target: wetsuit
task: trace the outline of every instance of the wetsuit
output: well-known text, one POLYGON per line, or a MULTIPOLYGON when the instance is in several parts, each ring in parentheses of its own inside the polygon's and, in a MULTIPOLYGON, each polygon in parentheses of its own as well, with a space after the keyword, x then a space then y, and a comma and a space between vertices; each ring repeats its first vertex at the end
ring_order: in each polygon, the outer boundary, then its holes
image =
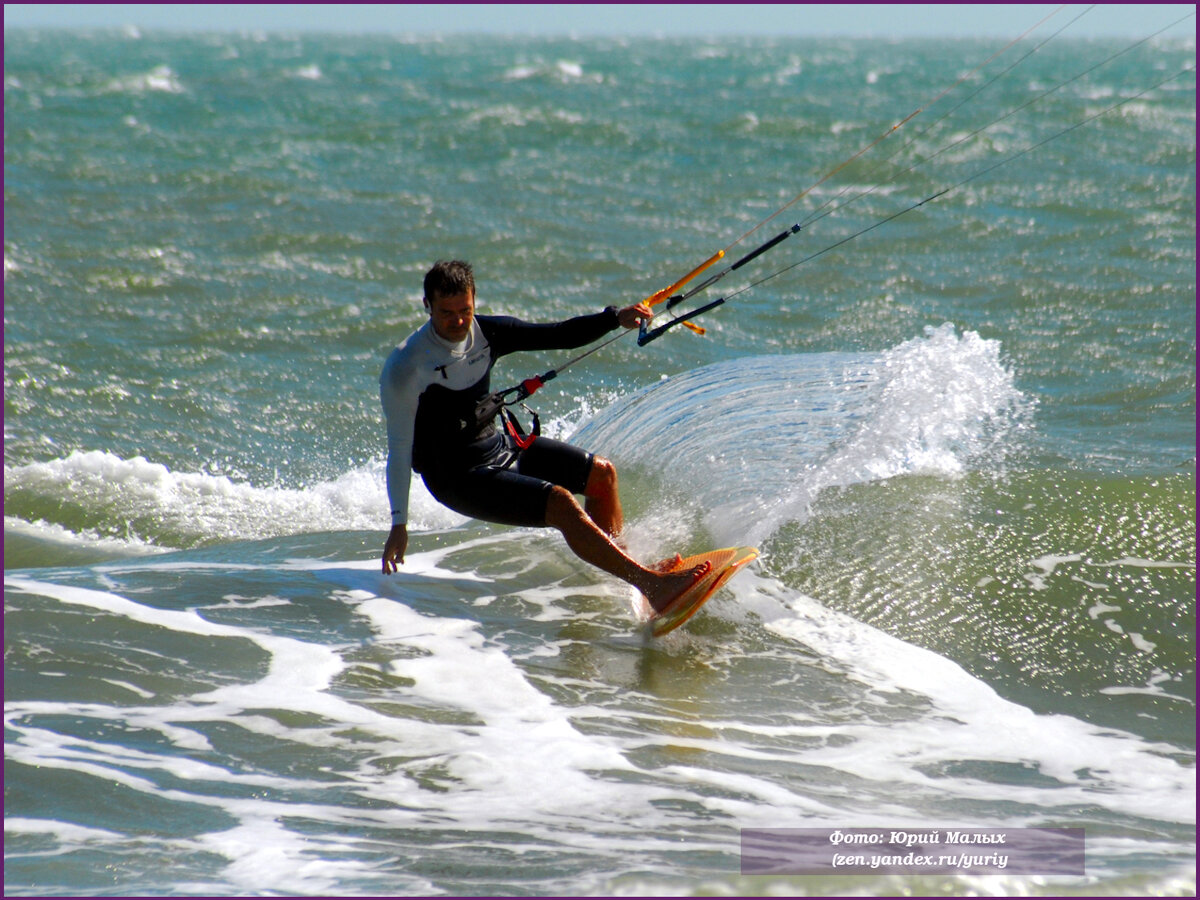
POLYGON ((476 403, 491 392, 490 371, 499 356, 526 350, 572 349, 592 342, 620 325, 615 306, 601 312, 552 324, 533 324, 511 317, 475 316, 469 337, 455 345, 438 336, 429 321, 390 353, 381 373, 381 399, 386 419, 388 446, 386 475, 393 525, 407 524, 411 471, 419 472, 431 494, 443 504, 466 516, 506 524, 544 526, 546 501, 555 483, 575 493, 582 493, 592 466, 592 455, 571 445, 539 436, 527 450, 520 450, 508 434, 489 423, 479 429, 474 424, 476 403))

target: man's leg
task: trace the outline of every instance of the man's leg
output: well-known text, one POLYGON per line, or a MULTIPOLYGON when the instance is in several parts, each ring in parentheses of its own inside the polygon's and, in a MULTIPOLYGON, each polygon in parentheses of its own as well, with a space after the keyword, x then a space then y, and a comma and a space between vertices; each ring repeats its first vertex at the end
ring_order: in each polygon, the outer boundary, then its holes
POLYGON ((612 538, 619 536, 623 529, 623 514, 619 496, 617 472, 612 463, 604 458, 595 455, 584 492, 585 500, 584 508, 588 515, 599 528, 612 538))
POLYGON ((584 508, 589 516, 604 533, 611 537, 617 537, 623 529, 623 515, 618 492, 616 469, 610 461, 567 443, 539 436, 528 450, 521 453, 516 465, 517 471, 521 474, 562 486, 572 493, 585 495, 584 508))
POLYGON ((660 611, 705 573, 708 563, 683 573, 662 574, 643 567, 621 550, 565 488, 555 486, 550 491, 546 506, 546 524, 559 530, 570 548, 579 558, 632 585, 644 594, 656 611, 660 611))

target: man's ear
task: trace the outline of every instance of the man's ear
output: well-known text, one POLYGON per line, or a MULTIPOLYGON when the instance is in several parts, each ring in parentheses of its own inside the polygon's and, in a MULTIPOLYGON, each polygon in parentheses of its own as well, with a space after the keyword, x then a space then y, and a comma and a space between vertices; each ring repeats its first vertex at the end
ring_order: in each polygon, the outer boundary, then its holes
POLYGON ((428 310, 430 309, 430 304, 427 297, 423 297, 423 304, 425 309, 428 310))

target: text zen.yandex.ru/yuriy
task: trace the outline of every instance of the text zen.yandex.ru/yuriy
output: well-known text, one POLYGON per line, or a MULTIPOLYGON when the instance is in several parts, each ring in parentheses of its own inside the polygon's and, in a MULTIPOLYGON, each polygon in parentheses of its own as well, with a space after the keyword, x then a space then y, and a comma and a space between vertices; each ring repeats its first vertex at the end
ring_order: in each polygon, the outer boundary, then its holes
POLYGON ((1054 828, 951 828, 921 829, 844 827, 831 829, 747 829, 742 832, 742 874, 951 874, 1084 875, 1084 829, 1054 828))

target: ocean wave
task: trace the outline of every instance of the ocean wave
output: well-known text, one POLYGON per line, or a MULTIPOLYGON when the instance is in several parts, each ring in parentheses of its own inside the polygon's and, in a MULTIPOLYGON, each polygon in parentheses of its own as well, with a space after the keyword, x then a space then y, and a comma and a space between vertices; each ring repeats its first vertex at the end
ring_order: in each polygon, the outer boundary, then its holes
POLYGON ((104 90, 109 93, 126 93, 133 94, 156 93, 183 94, 185 90, 178 76, 170 66, 159 65, 147 72, 128 75, 109 81, 104 90))
POLYGON ((740 829, 763 827, 899 827, 915 818, 934 828, 964 824, 1017 827, 1081 821, 1105 823, 1087 844, 1092 877, 1121 878, 1125 860, 1159 852, 1163 871, 1180 878, 1194 815, 1195 770, 1180 749, 1062 714, 1039 714, 1004 697, 952 661, 884 633, 762 574, 748 573, 730 583, 730 594, 688 629, 647 646, 629 635, 631 624, 603 583, 581 582, 549 544, 507 532, 414 553, 399 576, 381 576, 372 561, 248 560, 226 565, 178 560, 98 567, 96 587, 10 574, 6 598, 27 639, 9 662, 25 678, 48 682, 36 696, 14 696, 6 705, 6 754, 14 781, 28 791, 38 773, 55 772, 34 803, 14 812, 13 836, 52 835, 63 854, 95 848, 147 854, 143 808, 153 802, 163 823, 183 823, 173 847, 210 881, 210 892, 378 893, 399 883, 412 892, 604 892, 599 884, 628 872, 628 850, 636 846, 646 884, 678 877, 680 844, 712 861, 717 872, 736 871, 740 829), (103 814, 88 806, 53 824, 53 813, 81 783, 122 801, 103 814), (86 645, 89 666, 47 665, 38 647, 49 643, 62 661, 86 645), (380 840, 404 861, 404 873, 371 851, 380 840), (112 646, 92 639, 112 630, 122 637, 112 646), (735 634, 727 628, 730 615, 744 620, 735 634), (559 616, 530 614, 557 606, 559 616))
MULTIPOLYGON (((978 459, 999 453, 1024 401, 1000 357, 998 344, 944 325, 881 355, 824 354, 743 359, 696 370, 656 384, 592 412, 571 440, 642 470, 666 463, 660 473, 667 488, 687 486, 696 504, 708 511, 706 524, 722 541, 755 543, 789 522, 803 521, 814 498, 826 488, 915 473, 958 474, 978 459), (729 522, 755 522, 749 533, 732 534, 729 522)), ((129 459, 100 449, 5 469, 8 514, 28 523, 48 521, 86 541, 97 539, 169 548, 332 530, 379 530, 387 521, 382 459, 307 486, 260 485, 205 471, 178 471, 138 455, 129 459)), ((417 477, 413 481, 414 529, 452 527, 466 520, 435 503, 417 477)), ((567 419, 548 422, 546 433, 562 437, 571 427, 567 419)))
POLYGON ((626 463, 658 468, 663 477, 695 498, 718 542, 759 543, 786 524, 804 522, 817 495, 825 489, 913 474, 959 475, 972 465, 997 466, 1008 448, 1008 439, 1025 424, 1032 403, 1015 386, 1015 374, 1003 361, 999 343, 945 324, 879 355, 837 353, 759 357, 719 363, 660 382, 615 405, 579 430, 578 440, 626 463))
MULTIPOLYGON (((13 524, 57 542, 72 540, 93 546, 98 541, 142 553, 148 548, 176 549, 228 541, 243 541, 310 532, 386 529, 388 519, 383 484, 383 462, 377 461, 308 487, 264 486, 204 472, 179 472, 141 457, 125 459, 106 451, 76 451, 62 459, 5 468, 6 507, 13 524)), ((417 480, 414 484, 414 527, 444 527, 464 522, 463 518, 437 505, 417 480)))

